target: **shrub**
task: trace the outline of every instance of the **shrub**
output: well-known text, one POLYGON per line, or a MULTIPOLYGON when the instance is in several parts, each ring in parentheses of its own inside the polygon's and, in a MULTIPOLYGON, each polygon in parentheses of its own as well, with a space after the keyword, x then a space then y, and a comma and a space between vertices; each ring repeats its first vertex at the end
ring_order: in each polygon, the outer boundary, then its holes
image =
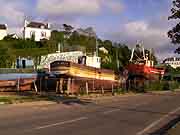
POLYGON ((179 83, 174 81, 151 81, 153 82, 149 82, 145 84, 145 90, 148 91, 158 91, 169 90, 173 90, 179 88, 179 83))

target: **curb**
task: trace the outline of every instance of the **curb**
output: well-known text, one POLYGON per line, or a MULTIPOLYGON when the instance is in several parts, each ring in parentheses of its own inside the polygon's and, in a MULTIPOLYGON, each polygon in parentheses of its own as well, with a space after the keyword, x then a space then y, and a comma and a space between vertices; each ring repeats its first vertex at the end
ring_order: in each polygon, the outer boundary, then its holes
POLYGON ((160 95, 171 94, 180 93, 180 91, 149 91, 146 93, 144 94, 149 94, 160 95))
POLYGON ((163 134, 167 133, 168 129, 169 130, 180 121, 180 116, 177 116, 177 117, 171 120, 166 124, 159 129, 149 135, 165 135, 163 134))

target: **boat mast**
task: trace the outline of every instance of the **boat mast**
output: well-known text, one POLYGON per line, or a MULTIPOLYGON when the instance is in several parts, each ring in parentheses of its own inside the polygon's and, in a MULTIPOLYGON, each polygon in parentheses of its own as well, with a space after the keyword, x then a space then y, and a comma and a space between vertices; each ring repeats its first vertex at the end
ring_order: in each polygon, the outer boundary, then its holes
POLYGON ((130 61, 131 63, 134 56, 134 53, 135 49, 133 48, 131 55, 130 61))

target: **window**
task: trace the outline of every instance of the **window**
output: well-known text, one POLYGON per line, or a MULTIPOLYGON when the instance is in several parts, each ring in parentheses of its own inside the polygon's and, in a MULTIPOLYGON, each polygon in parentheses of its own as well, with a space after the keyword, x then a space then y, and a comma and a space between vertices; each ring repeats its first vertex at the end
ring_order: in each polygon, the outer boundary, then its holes
POLYGON ((44 37, 46 37, 46 32, 41 32, 41 36, 44 37))
POLYGON ((46 27, 42 25, 41 24, 40 28, 43 29, 46 27))
POLYGON ((35 36, 35 31, 31 31, 30 34, 31 38, 34 38, 35 36))

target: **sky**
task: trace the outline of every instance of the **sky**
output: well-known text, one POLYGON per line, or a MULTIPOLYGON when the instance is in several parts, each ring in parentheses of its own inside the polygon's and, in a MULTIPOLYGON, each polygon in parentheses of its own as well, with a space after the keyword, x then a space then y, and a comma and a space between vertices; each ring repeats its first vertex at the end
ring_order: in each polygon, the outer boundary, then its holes
POLYGON ((172 6, 172 0, 0 0, 1 9, 0 16, 0 23, 4 23, 8 24, 9 33, 16 33, 21 34, 23 25, 25 19, 36 21, 50 22, 52 25, 57 27, 65 23, 69 24, 77 28, 86 28, 90 26, 94 28, 100 38, 107 39, 117 42, 126 43, 130 48, 134 47, 137 41, 142 42, 145 48, 154 48, 157 57, 161 60, 176 55, 172 52, 174 52, 175 46, 171 44, 169 39, 167 35, 168 30, 172 28, 175 24, 173 21, 168 21, 168 17, 170 14, 170 10, 172 6))

